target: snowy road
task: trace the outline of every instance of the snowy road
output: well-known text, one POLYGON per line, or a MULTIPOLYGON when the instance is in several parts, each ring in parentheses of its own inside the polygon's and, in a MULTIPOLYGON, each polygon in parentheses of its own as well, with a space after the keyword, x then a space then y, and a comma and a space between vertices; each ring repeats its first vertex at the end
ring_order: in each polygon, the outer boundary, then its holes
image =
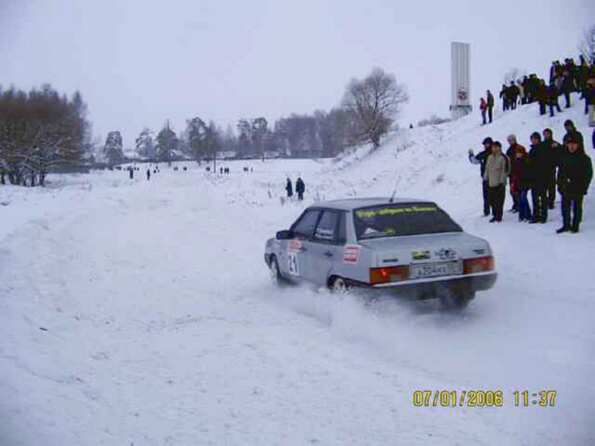
MULTIPOLYGON (((490 239, 497 256, 500 279, 495 289, 481 294, 462 315, 443 314, 430 303, 416 305, 385 298, 370 304, 356 297, 338 298, 325 292, 299 288, 276 290, 269 282, 262 256, 264 240, 278 229, 284 229, 301 211, 295 203, 281 207, 277 198, 267 196, 293 167, 272 163, 271 171, 214 180, 196 169, 183 174, 165 170, 150 182, 127 183, 119 173, 94 174, 60 190, 39 192, 27 205, 19 204, 13 188, 11 208, 23 215, 33 205, 38 214, 7 230, 0 246, 0 445, 57 445, 336 444, 586 445, 595 441, 595 392, 589 383, 595 371, 595 288, 588 260, 595 250, 595 202, 589 198, 583 235, 555 237, 556 221, 538 227, 518 224, 508 215, 502 225, 489 225, 477 215, 476 177, 449 182, 448 174, 460 168, 457 160, 445 158, 446 180, 434 191, 440 203, 469 231, 490 239), (415 389, 503 390, 505 399, 503 408, 413 408, 412 393, 415 389), (557 407, 513 407, 513 390, 536 392, 545 389, 558 390, 557 407)), ((340 194, 346 184, 360 193, 377 193, 366 181, 369 175, 352 173, 309 182, 319 193, 340 194)), ((407 195, 428 196, 438 169, 428 171, 407 184, 407 195)), ((387 185, 379 175, 379 190, 387 185)), ((305 164, 294 171, 308 171, 305 164)))

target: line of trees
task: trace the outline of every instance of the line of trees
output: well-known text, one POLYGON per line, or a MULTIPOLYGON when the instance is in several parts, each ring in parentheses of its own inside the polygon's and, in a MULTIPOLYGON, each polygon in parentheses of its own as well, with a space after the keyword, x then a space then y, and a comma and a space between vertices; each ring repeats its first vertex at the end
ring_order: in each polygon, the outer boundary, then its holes
MULTIPOLYGON (((330 157, 335 156, 350 146, 368 142, 375 148, 380 145, 382 136, 389 131, 402 106, 408 99, 405 87, 397 81, 395 77, 376 67, 365 79, 353 79, 348 85, 340 105, 327 112, 318 110, 310 114, 293 114, 276 120, 272 125, 263 117, 239 120, 235 128, 230 126, 223 130, 212 121, 207 122, 200 117, 188 119, 184 130, 177 136, 167 121, 156 137, 149 128, 143 129, 137 138, 135 146, 137 154, 142 157, 162 161, 170 161, 182 155, 196 159, 214 159, 221 151, 232 152, 237 156, 254 158, 272 156, 307 157, 330 157)), ((115 163, 123 155, 121 151, 112 150, 108 137, 104 151, 106 157, 115 163)))
MULTIPOLYGON (((216 159, 219 152, 233 152, 234 156, 254 157, 288 156, 293 157, 332 157, 350 146, 366 142, 378 147, 384 134, 389 131, 402 106, 408 99, 404 86, 398 83, 395 76, 377 68, 363 79, 353 79, 347 86, 340 105, 328 111, 316 111, 311 114, 294 114, 276 120, 272 125, 263 117, 239 120, 235 128, 230 126, 225 131, 213 122, 196 117, 187 120, 185 129, 177 135, 167 121, 156 135, 148 128, 143 129, 135 141, 136 153, 143 158, 167 162, 186 157, 197 159, 216 159)), ((28 92, 14 89, 0 90, 0 182, 29 186, 44 185, 47 173, 59 166, 79 166, 85 162, 100 161, 113 165, 126 161, 121 133, 117 130, 109 132, 104 144, 97 153, 91 139, 90 125, 87 119, 87 107, 78 91, 69 98, 60 94, 49 85, 44 85, 40 90, 34 89, 28 92)))
POLYGON ((34 89, 28 92, 11 88, 3 91, 0 85, 0 184, 10 183, 16 185, 44 185, 47 172, 57 166, 78 165, 90 148, 90 126, 86 118, 87 108, 79 92, 75 92, 71 98, 61 95, 49 85, 44 85, 40 90, 34 89))

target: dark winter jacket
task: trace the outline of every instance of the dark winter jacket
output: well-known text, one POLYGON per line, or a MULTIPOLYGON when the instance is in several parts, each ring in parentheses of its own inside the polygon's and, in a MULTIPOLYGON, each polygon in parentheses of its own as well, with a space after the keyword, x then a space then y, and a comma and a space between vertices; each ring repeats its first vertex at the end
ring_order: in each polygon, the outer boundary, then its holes
POLYGON ((473 164, 480 164, 480 172, 482 179, 484 176, 485 171, 485 167, 487 160, 488 157, 491 153, 491 149, 484 149, 484 150, 476 155, 475 155, 471 153, 469 155, 469 161, 473 164))
POLYGON ((542 142, 531 146, 531 149, 529 153, 530 163, 530 176, 533 188, 542 188, 547 186, 554 164, 553 154, 548 149, 544 143, 542 142))
POLYGON ((566 151, 562 157, 558 177, 558 188, 561 194, 579 196, 586 194, 593 175, 591 158, 579 149, 574 153, 566 151))
POLYGON ((559 166, 560 161, 563 151, 563 147, 557 141, 553 140, 544 139, 542 143, 547 150, 552 161, 552 174, 554 173, 557 166, 559 166))
POLYGON ((527 163, 525 162, 527 155, 526 149, 522 146, 518 144, 512 144, 508 149, 506 153, 510 163, 510 182, 511 192, 515 193, 520 190, 520 186, 521 176, 527 174, 527 172, 522 172, 523 167, 527 163), (517 158, 517 153, 523 154, 523 158, 517 158))
POLYGON ((301 178, 298 178, 297 182, 296 180, 296 192, 298 193, 302 193, 302 195, 305 191, 305 185, 302 179, 301 178))
POLYGON ((290 180, 287 180, 286 187, 285 189, 287 193, 288 198, 289 197, 293 196, 293 188, 292 184, 290 180))
POLYGON ((490 93, 487 96, 487 101, 488 107, 493 107, 494 105, 494 98, 490 91, 490 93))

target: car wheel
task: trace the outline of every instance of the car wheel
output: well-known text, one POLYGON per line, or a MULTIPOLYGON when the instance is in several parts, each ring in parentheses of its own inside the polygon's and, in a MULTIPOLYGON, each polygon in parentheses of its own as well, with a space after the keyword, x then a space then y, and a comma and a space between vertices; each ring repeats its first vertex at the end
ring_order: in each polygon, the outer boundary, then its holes
POLYGON ((269 262, 269 271, 271 282, 275 285, 280 286, 284 284, 283 278, 280 272, 278 262, 276 256, 272 255, 269 262))
POLYGON ((330 282, 330 287, 329 287, 333 293, 342 294, 344 294, 348 292, 350 288, 345 279, 344 279, 340 277, 334 277, 330 282))

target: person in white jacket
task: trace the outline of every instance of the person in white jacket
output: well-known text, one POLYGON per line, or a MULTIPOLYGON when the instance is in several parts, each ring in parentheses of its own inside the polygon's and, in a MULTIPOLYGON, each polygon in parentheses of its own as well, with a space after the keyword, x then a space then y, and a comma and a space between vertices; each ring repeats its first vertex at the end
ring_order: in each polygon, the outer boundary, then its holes
POLYGON ((500 141, 495 141, 492 145, 492 152, 487 158, 484 176, 484 180, 488 185, 488 195, 493 217, 489 222, 502 222, 505 194, 506 183, 510 172, 510 162, 507 156, 502 153, 502 147, 500 141))

